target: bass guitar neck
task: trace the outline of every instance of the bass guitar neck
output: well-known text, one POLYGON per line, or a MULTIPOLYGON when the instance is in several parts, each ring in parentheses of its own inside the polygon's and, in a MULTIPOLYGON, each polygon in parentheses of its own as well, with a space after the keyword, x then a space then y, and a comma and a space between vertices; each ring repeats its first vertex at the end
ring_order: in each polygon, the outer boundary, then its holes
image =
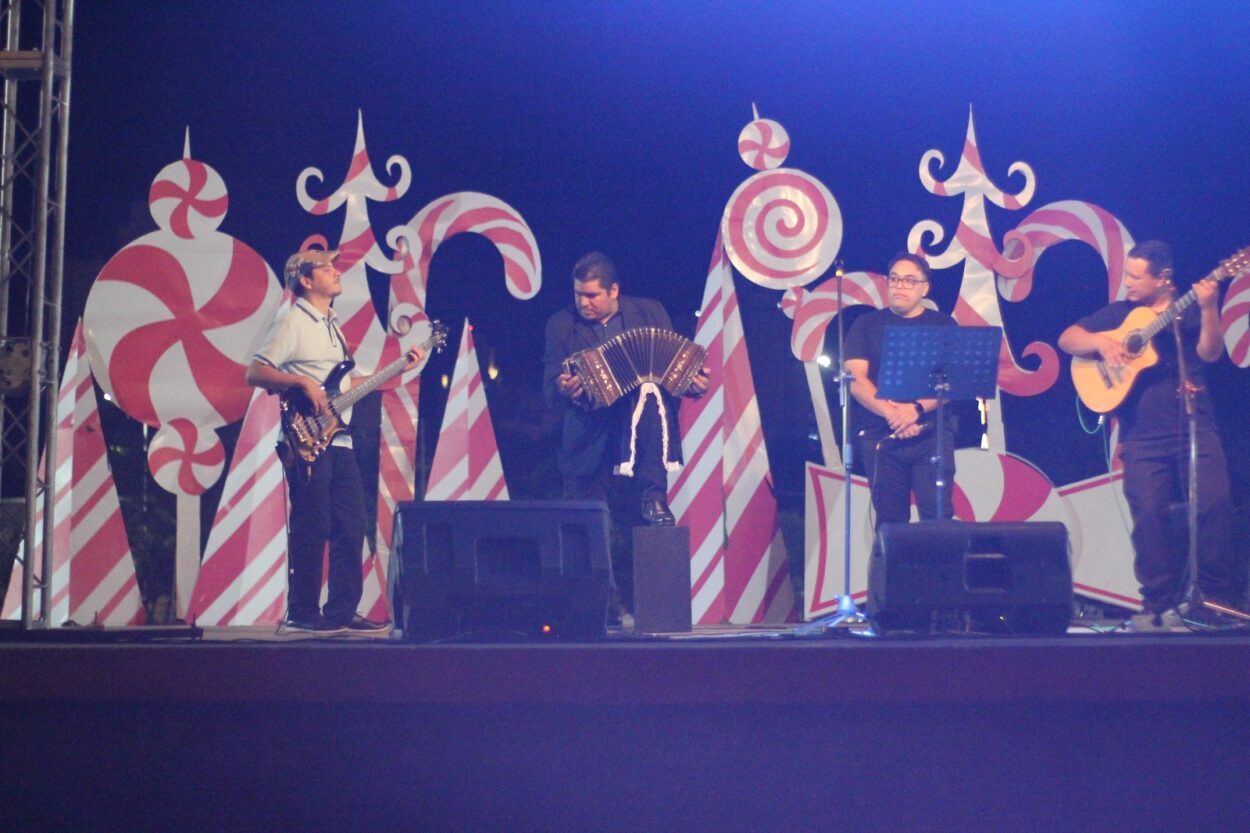
MULTIPOLYGON (((309 463, 315 462, 326 450, 337 435, 350 429, 342 415, 357 402, 406 370, 409 364, 409 350, 363 381, 346 391, 340 391, 342 380, 356 364, 351 359, 346 360, 335 367, 321 386, 327 396, 327 406, 319 413, 301 389, 291 388, 281 394, 279 406, 281 425, 285 440, 286 450, 283 462, 288 466, 299 460, 309 463)), ((415 349, 422 351, 441 350, 446 341, 447 326, 435 320, 432 324, 432 335, 415 349)))

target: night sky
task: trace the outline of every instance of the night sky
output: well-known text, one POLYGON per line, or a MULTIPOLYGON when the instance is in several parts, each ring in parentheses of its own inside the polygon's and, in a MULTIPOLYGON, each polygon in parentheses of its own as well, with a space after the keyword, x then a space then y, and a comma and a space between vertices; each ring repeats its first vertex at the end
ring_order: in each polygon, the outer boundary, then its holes
MULTIPOLYGON (((568 300, 570 266, 587 250, 602 249, 618 262, 626 292, 659 298, 690 335, 724 204, 750 171, 735 146, 754 104, 788 130, 793 146, 787 163, 821 179, 841 204, 846 268, 882 270, 917 221, 932 217, 953 233, 962 201, 927 194, 916 175, 921 156, 932 148, 946 154, 945 178, 958 158, 971 105, 987 174, 1006 191, 1019 190, 1007 167, 1026 160, 1037 174, 1037 194, 1024 212, 988 209, 997 242, 1031 209, 1063 198, 1095 202, 1117 215, 1138 240, 1161 236, 1173 243, 1183 284, 1250 241, 1246 212, 1250 167, 1250 3, 1216 3, 1180 8, 1161 2, 774 3, 646 2, 184 2, 79 2, 75 24, 65 332, 81 312, 91 278, 117 249, 155 227, 145 208, 149 185, 159 169, 180 157, 187 127, 193 156, 217 169, 229 187, 230 207, 221 230, 250 244, 275 268, 312 232, 337 240, 342 214, 314 218, 298 207, 294 185, 300 170, 317 165, 327 177, 314 196, 327 196, 347 170, 360 111, 376 175, 389 184, 384 160, 399 153, 412 165, 413 183, 404 199, 369 209, 378 238, 441 194, 476 189, 503 199, 525 216, 542 250, 544 286, 534 300, 519 302, 504 290, 500 260, 489 241, 465 234, 442 246, 432 265, 428 311, 454 325, 470 314, 481 359, 493 358, 502 373, 488 392, 513 497, 550 496, 560 488, 549 459, 554 442, 537 397, 543 321, 568 300)), ((775 475, 784 505, 802 507, 801 461, 818 455, 801 367, 788 352, 789 321, 775 308, 781 296, 738 277, 737 283, 775 475)), ((1105 270, 1092 250, 1072 242, 1046 252, 1027 301, 1002 305, 1012 344, 1055 339, 1064 326, 1107 300, 1105 270)), ((1005 402, 1009 449, 1035 462, 1060 486, 1104 468, 1097 439, 1080 433, 1065 364, 1058 384, 1043 396, 1005 402)), ((1239 503, 1246 502, 1248 448, 1240 436, 1250 375, 1224 359, 1213 375, 1239 503)), ((421 398, 426 430, 438 426, 443 405, 436 375, 451 372, 454 349, 433 361, 421 398)), ((962 266, 937 275, 933 296, 946 312, 956 297, 962 266)))

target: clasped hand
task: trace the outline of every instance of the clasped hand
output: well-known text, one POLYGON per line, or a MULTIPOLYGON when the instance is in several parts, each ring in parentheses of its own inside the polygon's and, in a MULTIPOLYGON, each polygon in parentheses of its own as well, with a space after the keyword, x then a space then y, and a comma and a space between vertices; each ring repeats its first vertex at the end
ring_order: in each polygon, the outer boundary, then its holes
POLYGON ((920 433, 919 415, 914 405, 910 403, 903 403, 889 402, 884 416, 894 436, 899 439, 907 439, 916 436, 920 433))

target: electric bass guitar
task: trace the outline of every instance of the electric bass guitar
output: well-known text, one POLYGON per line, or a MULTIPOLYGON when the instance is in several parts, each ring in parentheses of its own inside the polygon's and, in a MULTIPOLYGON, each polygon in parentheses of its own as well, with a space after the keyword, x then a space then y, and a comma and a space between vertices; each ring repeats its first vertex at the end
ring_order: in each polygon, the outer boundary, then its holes
MULTIPOLYGON (((327 394, 328 404, 324 411, 318 415, 310 399, 301 388, 290 388, 280 395, 280 419, 285 442, 280 447, 284 465, 290 465, 300 460, 311 464, 323 453, 337 434, 349 430, 342 417, 343 413, 359 400, 407 369, 410 349, 364 381, 346 391, 339 392, 342 378, 355 366, 354 360, 348 359, 335 366, 321 387, 327 394)), ((447 339, 448 327, 436 320, 432 325, 432 334, 416 348, 427 352, 431 348, 440 351, 447 339)))
MULTIPOLYGON (((1108 413, 1119 407, 1129 394, 1138 375, 1158 362, 1158 355, 1150 340, 1171 323, 1196 300, 1196 292, 1192 289, 1159 314, 1144 306, 1133 309, 1118 328, 1098 333, 1121 343, 1130 357, 1125 365, 1113 368, 1106 364, 1098 354, 1083 357, 1074 355, 1071 362, 1071 377, 1081 401, 1092 410, 1099 413, 1108 413)), ((1224 261, 1203 279, 1219 281, 1250 275, 1250 247, 1246 247, 1224 261)))

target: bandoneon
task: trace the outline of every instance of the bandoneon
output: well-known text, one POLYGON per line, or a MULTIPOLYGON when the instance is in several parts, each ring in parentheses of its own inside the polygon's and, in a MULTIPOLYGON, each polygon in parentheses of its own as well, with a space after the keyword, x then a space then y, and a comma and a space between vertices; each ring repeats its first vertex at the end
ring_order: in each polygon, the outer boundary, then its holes
POLYGON ((642 327, 628 330, 595 347, 573 354, 564 363, 565 372, 577 375, 590 399, 592 408, 606 407, 646 382, 655 383, 675 397, 685 393, 694 377, 702 368, 706 353, 704 348, 672 331, 653 327, 642 327))

